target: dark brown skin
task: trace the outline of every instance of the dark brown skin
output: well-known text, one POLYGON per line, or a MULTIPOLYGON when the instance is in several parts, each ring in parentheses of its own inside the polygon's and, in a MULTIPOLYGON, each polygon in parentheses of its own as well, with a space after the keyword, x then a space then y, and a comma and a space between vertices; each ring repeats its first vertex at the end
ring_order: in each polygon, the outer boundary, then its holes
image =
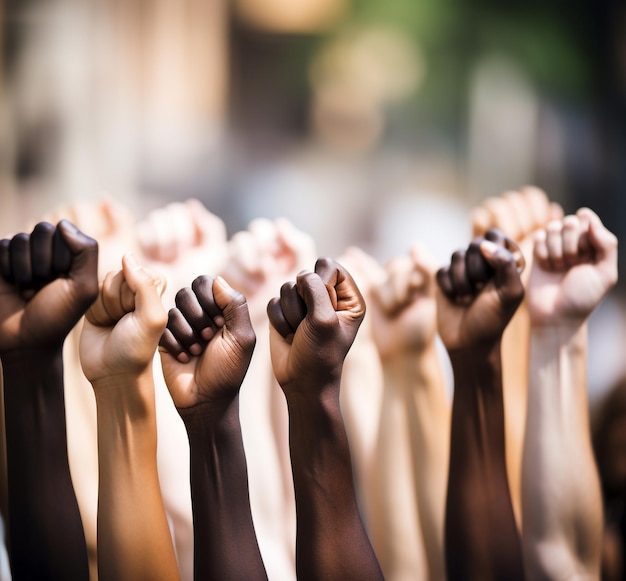
POLYGON ((513 254, 506 249, 513 243, 497 232, 490 231, 485 238, 493 241, 485 243, 484 239, 475 239, 466 250, 454 253, 449 267, 440 269, 436 276, 442 293, 438 296, 438 316, 439 332, 451 358, 455 384, 452 417, 450 460, 445 527, 446 566, 449 580, 524 579, 521 545, 510 498, 505 461, 504 418, 500 348, 502 333, 522 300, 524 292, 513 254))
POLYGON ((245 297, 218 279, 202 275, 194 281, 191 288, 182 289, 176 296, 176 308, 170 310, 168 324, 160 344, 160 350, 164 374, 168 387, 186 427, 190 442, 192 503, 194 528, 194 579, 209 579, 267 579, 265 569, 258 546, 251 515, 246 461, 239 418, 239 389, 249 366, 256 339, 250 320, 245 297))
POLYGON ((289 429, 291 460, 296 498, 297 528, 296 555, 296 570, 298 579, 382 579, 382 574, 363 525, 357 506, 348 441, 340 409, 339 392, 343 363, 365 313, 365 303, 354 281, 344 268, 332 259, 319 258, 314 271, 301 273, 295 282, 284 283, 279 297, 272 299, 268 306, 272 362, 275 375, 286 397, 289 413, 289 429))
POLYGON ((4 374, 9 500, 9 522, 10 554, 13 579, 88 579, 88 564, 85 538, 70 475, 67 450, 63 382, 62 346, 65 338, 98 295, 97 265, 98 249, 96 241, 86 236, 65 219, 56 226, 46 223, 39 223, 31 234, 18 234, 13 239, 0 241, 0 352, 4 374))

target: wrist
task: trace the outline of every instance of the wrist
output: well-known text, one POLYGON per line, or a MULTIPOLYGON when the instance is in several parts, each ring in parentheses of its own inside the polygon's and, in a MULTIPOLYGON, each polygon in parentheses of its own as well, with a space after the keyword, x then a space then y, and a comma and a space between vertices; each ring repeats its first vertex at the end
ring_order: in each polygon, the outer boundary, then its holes
POLYGON ((128 414, 132 417, 139 417, 154 413, 155 400, 153 376, 151 370, 138 374, 121 374, 106 376, 92 381, 96 402, 98 410, 109 410, 115 414, 128 414))
POLYGON ((502 386, 501 342, 499 340, 491 343, 483 343, 470 347, 452 350, 448 351, 453 372, 455 388, 455 398, 457 393, 457 387, 461 386, 464 391, 471 387, 477 390, 493 390, 501 392, 502 386))
POLYGON ((432 341, 424 348, 416 352, 401 352, 392 357, 385 358, 382 363, 385 379, 391 382, 395 385, 403 385, 412 386, 423 383, 426 380, 436 375, 440 374, 440 362, 435 341, 432 341))
POLYGON ((184 424, 191 442, 198 437, 205 439, 220 435, 227 435, 240 432, 239 407, 239 398, 238 394, 231 398, 224 398, 200 403, 193 406, 177 409, 184 424))

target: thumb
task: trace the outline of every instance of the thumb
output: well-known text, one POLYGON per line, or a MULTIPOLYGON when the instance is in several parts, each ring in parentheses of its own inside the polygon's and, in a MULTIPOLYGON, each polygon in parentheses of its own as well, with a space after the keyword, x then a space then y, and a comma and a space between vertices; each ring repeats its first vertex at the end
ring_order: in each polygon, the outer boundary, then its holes
POLYGON ((80 297, 84 299, 86 304, 91 304, 98 294, 99 285, 97 272, 98 264, 98 244, 96 240, 86 235, 70 222, 64 219, 59 222, 53 241, 53 270, 59 274, 66 274, 76 284, 80 297))
POLYGON ((162 332, 167 323, 167 315, 161 299, 166 286, 165 279, 156 273, 141 266, 132 253, 126 253, 122 260, 122 266, 124 277, 129 288, 135 295, 135 313, 143 325, 152 331, 162 332))
POLYGON ((222 310, 224 318, 224 326, 236 339, 239 344, 246 352, 251 353, 254 348, 256 341, 256 336, 250 318, 246 297, 231 287, 222 277, 218 276, 213 283, 213 295, 217 306, 222 310))
POLYGON ((524 294, 524 290, 520 275, 515 258, 512 253, 505 248, 488 240, 483 240, 480 244, 480 250, 485 259, 488 263, 495 271, 493 280, 496 288, 501 297, 504 302, 519 304, 523 298, 524 294))

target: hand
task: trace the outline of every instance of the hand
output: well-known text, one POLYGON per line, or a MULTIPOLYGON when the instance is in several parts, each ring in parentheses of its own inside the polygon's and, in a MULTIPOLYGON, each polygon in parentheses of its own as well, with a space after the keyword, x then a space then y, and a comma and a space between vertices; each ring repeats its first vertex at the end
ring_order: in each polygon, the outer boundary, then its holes
POLYGON ((532 324, 536 326, 555 325, 571 322, 578 324, 584 321, 617 281, 617 238, 605 228, 598 216, 588 208, 582 208, 574 215, 566 216, 563 220, 550 222, 545 229, 538 232, 535 238, 535 260, 530 277, 528 296, 529 310, 532 324))
POLYGON ((99 297, 87 312, 80 340, 79 353, 84 374, 92 384, 101 380, 127 375, 137 376, 151 370, 152 363, 159 339, 166 325, 167 317, 161 299, 165 285, 164 279, 139 265, 132 254, 126 254, 122 260, 122 270, 108 274, 102 284, 99 297))
POLYGON ((253 322, 265 317, 267 303, 275 294, 284 280, 294 278, 298 272, 314 260, 314 243, 311 237, 297 229, 287 219, 279 219, 272 221, 265 219, 257 219, 252 221, 246 231, 239 232, 232 237, 229 247, 229 258, 222 273, 223 277, 236 289, 246 296, 253 322))
POLYGON ((483 203, 472 211, 472 227, 474 237, 484 237, 487 231, 494 228, 499 230, 512 240, 518 243, 527 266, 522 273, 522 279, 525 285, 531 269, 533 255, 534 241, 533 236, 536 231, 545 227, 549 221, 563 219, 563 210, 558 203, 550 202, 544 191, 535 187, 527 186, 514 191, 508 191, 497 197, 486 198, 483 203))
POLYGON ((270 341, 272 364, 276 378, 285 392, 298 391, 304 386, 314 390, 330 382, 339 382, 344 359, 355 338, 357 331, 365 313, 365 301, 351 276, 339 263, 327 258, 321 258, 316 261, 315 272, 301 272, 295 282, 284 283, 279 296, 269 302, 267 309, 270 322, 270 341))
POLYGON ((489 230, 485 239, 476 239, 471 243, 466 251, 458 251, 453 254, 450 266, 440 269, 437 273, 437 281, 441 291, 437 297, 438 326, 440 335, 448 351, 474 347, 484 344, 491 345, 500 340, 503 331, 523 299, 524 291, 514 254, 505 248, 505 244, 512 249, 517 246, 497 231, 489 230))
POLYGON ((0 346, 0 353, 17 349, 58 347, 89 306, 96 298, 98 290, 97 270, 98 252, 97 242, 80 231, 70 222, 62 220, 56 227, 46 222, 37 224, 30 235, 23 233, 0 241, 0 346))
POLYGON ((186 408, 205 402, 233 399, 238 393, 250 363, 256 340, 250 319, 245 297, 233 289, 221 278, 214 279, 208 275, 195 278, 191 288, 181 289, 176 296, 176 308, 170 310, 168 323, 160 343, 160 353, 165 380, 177 409, 186 408))
MULTIPOLYGON (((226 229, 222 220, 207 210, 202 203, 192 198, 183 203, 174 203, 153 211, 142 221, 137 224, 136 229, 138 242, 151 267, 165 274, 168 281, 168 286, 174 292, 184 286, 189 281, 206 272, 220 272, 227 257, 226 229)), ((173 297, 165 297, 165 304, 173 303, 173 297)))
POLYGON ((124 206, 110 199, 105 198, 97 201, 80 201, 57 209, 43 219, 52 223, 56 223, 63 218, 68 219, 83 232, 97 240, 99 245, 98 264, 99 281, 102 281, 107 273, 118 268, 123 255, 127 252, 136 252, 138 248, 135 240, 134 227, 134 218, 130 210, 124 206))
POLYGON ((437 329, 435 290, 435 275, 436 265, 423 246, 417 245, 411 249, 410 256, 397 257, 386 265, 386 280, 373 287, 369 311, 372 318, 372 330, 381 358, 387 360, 409 353, 420 352, 434 341, 437 329))

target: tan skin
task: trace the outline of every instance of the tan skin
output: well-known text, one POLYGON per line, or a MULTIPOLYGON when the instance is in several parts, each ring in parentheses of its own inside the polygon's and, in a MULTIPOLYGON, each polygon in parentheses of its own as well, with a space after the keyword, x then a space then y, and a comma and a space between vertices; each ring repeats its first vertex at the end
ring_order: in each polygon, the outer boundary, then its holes
POLYGON ((440 292, 437 300, 438 328, 451 360, 455 383, 452 416, 451 440, 445 527, 446 568, 449 579, 523 579, 522 552, 508 486, 504 441, 504 411, 500 351, 502 333, 522 300, 524 292, 514 255, 504 248, 511 243, 498 232, 490 231, 486 234, 491 240, 477 239, 467 249, 453 254, 450 266, 439 270, 437 276, 440 292))
POLYGON ((285 395, 289 412, 289 435, 297 514, 296 571, 299 579, 341 578, 380 579, 382 574, 364 529, 357 506, 347 437, 340 410, 339 392, 343 363, 365 313, 365 303, 353 280, 344 268, 330 258, 316 261, 315 272, 300 272, 295 282, 284 283, 279 296, 269 301, 268 310, 271 325, 270 340, 272 363, 275 375, 285 395))
POLYGON ((66 336, 97 296, 98 244, 67 221, 61 221, 56 227, 48 223, 39 223, 30 234, 19 234, 12 239, 0 241, 0 353, 3 365, 4 379, 8 470, 10 554, 14 578, 51 579, 58 578, 87 579, 89 574, 85 539, 70 476, 66 442, 62 349, 66 336))
POLYGON ((194 522, 194 579, 267 579, 255 534, 249 500, 247 469, 239 416, 239 390, 249 366, 256 340, 245 297, 230 287, 223 279, 201 276, 194 280, 190 288, 181 289, 176 296, 177 307, 170 310, 167 327, 162 337, 160 351, 164 376, 172 397, 187 428, 191 449, 191 485, 194 522))
POLYGON ((122 259, 122 269, 106 276, 102 284, 99 297, 86 314, 80 341, 80 358, 85 375, 93 385, 97 407, 99 479, 98 514, 98 573, 101 580, 175 580, 180 578, 160 488, 157 466, 157 434, 154 383, 152 364, 157 345, 167 320, 161 298, 165 285, 163 278, 142 267, 131 253, 122 259))

